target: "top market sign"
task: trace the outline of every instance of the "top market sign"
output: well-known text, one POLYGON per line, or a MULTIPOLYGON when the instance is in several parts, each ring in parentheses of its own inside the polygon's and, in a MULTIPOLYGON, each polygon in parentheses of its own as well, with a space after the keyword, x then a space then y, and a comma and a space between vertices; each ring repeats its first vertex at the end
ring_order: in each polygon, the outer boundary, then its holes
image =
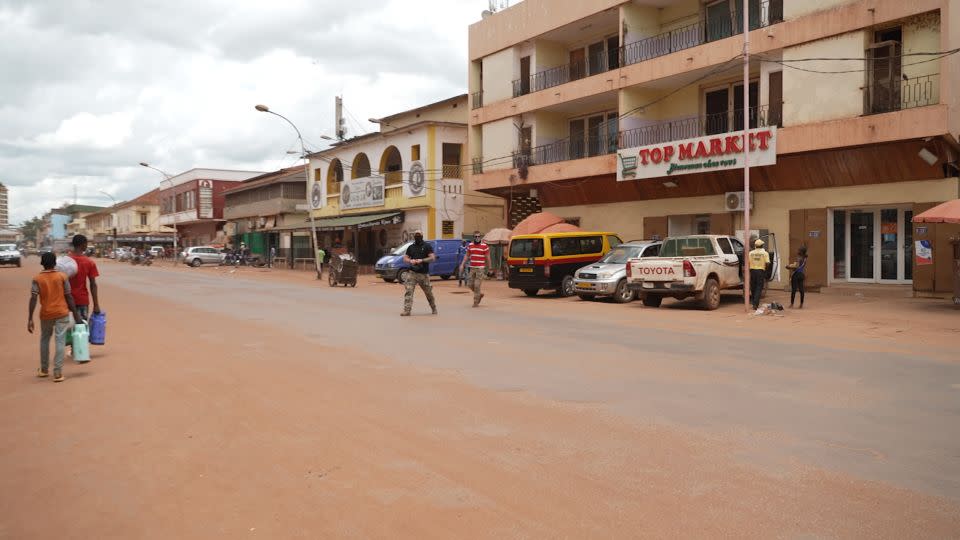
MULTIPOLYGON (((618 150, 617 181, 636 180, 740 168, 744 167, 744 132, 740 131, 635 148, 618 150)), ((751 167, 767 166, 776 164, 776 150, 777 128, 773 126, 749 131, 749 163, 751 167)))

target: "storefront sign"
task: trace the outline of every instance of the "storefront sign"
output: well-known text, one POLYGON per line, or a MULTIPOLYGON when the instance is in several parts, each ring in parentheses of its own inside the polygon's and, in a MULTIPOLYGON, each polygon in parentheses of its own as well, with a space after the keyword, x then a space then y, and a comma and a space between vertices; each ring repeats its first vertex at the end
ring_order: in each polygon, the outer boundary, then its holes
MULTIPOLYGON (((618 157, 617 181, 623 181, 653 178, 740 168, 744 167, 743 156, 743 131, 684 140, 636 148, 619 150, 618 157)), ((764 166, 776 164, 776 151, 777 127, 749 130, 749 162, 751 167, 764 166)))
POLYGON ((817 230, 810 230, 808 234, 810 238, 819 238, 821 233, 821 231, 817 230))
POLYGON ((933 265, 933 259, 932 246, 930 240, 917 240, 915 250, 915 261, 917 266, 926 265, 933 265))
POLYGON ((923 226, 920 226, 916 227, 916 234, 919 235, 926 235, 928 230, 927 227, 923 226))
POLYGON ((340 197, 340 209, 343 210, 379 206, 384 206, 384 189, 385 183, 384 178, 368 177, 342 181, 340 197))
POLYGON ((358 228, 362 229, 382 226, 397 225, 404 223, 404 216, 402 212, 393 216, 388 217, 373 221, 362 223, 358 225, 358 228))
POLYGON ((424 196, 426 191, 426 186, 425 169, 420 161, 414 161, 411 165, 407 180, 403 185, 404 196, 408 198, 424 196))
POLYGON ((323 207, 323 197, 322 184, 319 182, 314 182, 313 186, 311 190, 311 198, 312 208, 317 209, 323 207))
POLYGON ((213 218, 213 203, 212 199, 213 183, 209 180, 200 180, 199 185, 199 202, 198 200, 199 211, 198 218, 213 218))

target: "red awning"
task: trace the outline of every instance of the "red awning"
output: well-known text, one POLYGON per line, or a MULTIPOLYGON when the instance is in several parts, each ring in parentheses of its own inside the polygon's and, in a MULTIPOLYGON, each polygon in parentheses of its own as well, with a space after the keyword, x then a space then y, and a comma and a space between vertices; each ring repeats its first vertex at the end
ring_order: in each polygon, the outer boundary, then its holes
POLYGON ((953 223, 960 224, 960 199, 956 199, 944 203, 923 212, 911 218, 913 223, 953 223))

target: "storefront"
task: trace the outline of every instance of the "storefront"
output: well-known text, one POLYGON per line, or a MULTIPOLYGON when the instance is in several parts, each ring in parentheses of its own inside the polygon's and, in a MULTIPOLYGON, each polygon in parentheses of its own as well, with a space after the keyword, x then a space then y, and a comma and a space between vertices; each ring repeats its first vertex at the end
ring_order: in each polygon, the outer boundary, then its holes
POLYGON ((829 266, 832 270, 830 282, 842 281, 866 283, 912 284, 913 260, 913 228, 911 222, 913 215, 912 205, 833 209, 828 214, 828 228, 831 232, 828 248, 829 266))
POLYGON ((320 247, 333 250, 339 250, 356 254, 360 264, 373 264, 381 257, 404 242, 404 238, 410 236, 405 229, 405 211, 400 211, 382 213, 344 216, 335 218, 317 219, 315 223, 318 233, 320 247))

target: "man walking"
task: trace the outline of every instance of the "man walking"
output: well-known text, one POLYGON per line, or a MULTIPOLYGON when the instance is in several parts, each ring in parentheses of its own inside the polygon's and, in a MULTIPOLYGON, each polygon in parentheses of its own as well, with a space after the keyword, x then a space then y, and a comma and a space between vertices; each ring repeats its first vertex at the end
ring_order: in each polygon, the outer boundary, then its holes
POLYGON ((91 298, 93 302, 93 313, 100 313, 100 307, 98 297, 98 289, 96 279, 100 275, 94 261, 85 255, 88 244, 87 238, 81 234, 76 234, 72 240, 73 251, 68 255, 77 263, 77 273, 70 280, 70 287, 77 310, 83 319, 89 319, 89 309, 91 298))
POLYGON ((750 284, 751 302, 754 310, 758 310, 761 299, 764 283, 766 280, 766 271, 770 261, 769 253, 763 248, 764 242, 760 239, 755 240, 755 249, 749 252, 750 284))
POLYGON ((486 274, 486 270, 490 265, 490 254, 489 246, 482 241, 481 233, 477 231, 474 232, 473 242, 468 245, 466 256, 460 267, 461 274, 465 266, 469 266, 468 286, 474 293, 473 307, 477 307, 484 296, 481 291, 482 282, 486 274))
POLYGON ((66 334, 71 323, 70 314, 72 313, 77 322, 84 322, 77 310, 72 296, 70 283, 66 275, 55 270, 56 256, 51 252, 45 252, 41 257, 42 272, 35 276, 31 284, 31 296, 28 308, 28 332, 33 333, 35 328, 34 321, 34 313, 39 300, 41 329, 40 342, 40 367, 37 373, 37 377, 47 377, 49 373, 49 343, 51 336, 55 339, 54 382, 62 382, 64 378, 62 372, 66 334))
POLYGON ((405 288, 403 311, 400 316, 410 316, 412 307, 413 296, 416 286, 419 285, 423 291, 434 315, 438 313, 435 300, 429 278, 429 264, 436 259, 432 246, 423 240, 422 232, 418 230, 414 232, 414 241, 408 248, 403 257, 404 262, 412 266, 404 284, 405 288))

